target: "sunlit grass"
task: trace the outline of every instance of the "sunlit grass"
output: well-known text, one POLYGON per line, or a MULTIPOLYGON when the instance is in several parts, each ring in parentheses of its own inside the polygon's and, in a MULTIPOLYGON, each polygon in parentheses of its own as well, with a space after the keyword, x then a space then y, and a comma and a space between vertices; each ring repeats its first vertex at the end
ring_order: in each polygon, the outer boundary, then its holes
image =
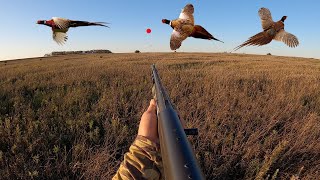
POLYGON ((232 54, 141 53, 131 54, 76 55, 16 61, 0 62, 0 176, 6 179, 28 179, 32 178, 49 179, 102 177, 108 179, 113 175, 136 134, 139 120, 151 97, 151 64, 156 63, 161 78, 181 117, 187 121, 187 127, 199 127, 199 136, 191 138, 196 154, 207 179, 257 179, 274 178, 287 179, 295 177, 310 179, 320 177, 320 159, 320 64, 319 60, 269 56, 259 56, 232 54))

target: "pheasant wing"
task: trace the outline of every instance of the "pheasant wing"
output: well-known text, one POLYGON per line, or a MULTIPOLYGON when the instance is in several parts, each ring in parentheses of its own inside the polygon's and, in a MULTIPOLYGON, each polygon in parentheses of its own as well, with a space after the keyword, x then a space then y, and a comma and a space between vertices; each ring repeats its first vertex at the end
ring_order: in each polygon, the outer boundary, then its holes
POLYGON ((68 29, 71 22, 71 20, 57 17, 54 17, 52 18, 56 26, 57 26, 61 29, 68 29))
POLYGON ((175 28, 172 33, 171 36, 170 42, 170 46, 171 50, 175 50, 179 48, 181 46, 182 42, 183 41, 188 37, 190 33, 186 33, 180 29, 176 28, 175 28))
POLYGON ((67 41, 68 37, 66 33, 62 32, 55 32, 54 30, 53 35, 53 40, 60 45, 62 45, 67 41))
POLYGON ((270 28, 274 23, 270 10, 266 8, 261 8, 259 11, 259 17, 260 15, 263 30, 266 30, 270 28))
POLYGON ((274 39, 278 41, 282 41, 283 42, 288 46, 293 48, 298 46, 299 44, 298 38, 294 35, 290 33, 289 33, 282 29, 282 30, 279 31, 276 35, 274 39))
POLYGON ((183 19, 189 21, 193 26, 194 24, 194 18, 193 14, 194 12, 194 8, 192 4, 187 4, 182 10, 179 16, 179 19, 183 19))

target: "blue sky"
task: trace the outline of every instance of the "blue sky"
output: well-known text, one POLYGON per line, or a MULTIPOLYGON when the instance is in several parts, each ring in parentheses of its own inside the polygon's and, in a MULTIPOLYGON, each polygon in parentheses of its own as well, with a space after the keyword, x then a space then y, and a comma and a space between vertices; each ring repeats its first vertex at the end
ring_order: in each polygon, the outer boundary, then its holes
POLYGON ((57 0, 53 1, 43 0, 34 0, 30 1, 22 0, 1 0, 0 5, 0 19, 1 25, 0 32, 0 60, 42 56, 46 53, 57 51, 98 49, 108 49, 114 52, 132 52, 137 49, 143 52, 170 52, 169 41, 172 28, 161 23, 161 18, 173 19, 177 18, 182 8, 188 3, 192 3, 195 8, 195 23, 201 25, 217 38, 222 40, 226 43, 188 38, 177 52, 219 52, 230 51, 253 35, 262 30, 258 13, 259 8, 266 7, 270 9, 274 20, 278 20, 284 15, 288 16, 285 25, 285 29, 299 38, 300 46, 293 49, 278 41, 262 47, 246 47, 236 51, 240 53, 261 54, 271 53, 277 55, 308 57, 320 58, 320 26, 319 22, 320 16, 320 0, 266 0, 262 1, 252 0, 215 0, 163 0, 159 1, 145 0, 89 0, 57 0), (68 33, 69 39, 65 46, 60 46, 53 41, 51 29, 45 26, 37 25, 36 21, 41 19, 48 20, 52 17, 62 17, 75 20, 100 21, 109 22, 111 28, 95 27, 83 27, 70 29, 68 33), (147 28, 153 29, 151 34, 146 33, 147 28))

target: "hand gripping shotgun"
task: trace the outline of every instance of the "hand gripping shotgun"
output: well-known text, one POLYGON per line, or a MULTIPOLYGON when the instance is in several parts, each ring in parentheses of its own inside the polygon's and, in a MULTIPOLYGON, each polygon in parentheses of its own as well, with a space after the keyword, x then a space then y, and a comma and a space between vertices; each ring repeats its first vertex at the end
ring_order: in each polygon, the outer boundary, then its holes
POLYGON ((198 135, 198 129, 184 129, 181 123, 177 113, 174 108, 167 93, 162 85, 158 72, 154 64, 153 63, 152 67, 152 75, 153 85, 152 92, 157 105, 157 120, 161 154, 163 163, 165 179, 170 180, 200 180, 204 179, 203 175, 195 157, 194 153, 186 135, 198 135))

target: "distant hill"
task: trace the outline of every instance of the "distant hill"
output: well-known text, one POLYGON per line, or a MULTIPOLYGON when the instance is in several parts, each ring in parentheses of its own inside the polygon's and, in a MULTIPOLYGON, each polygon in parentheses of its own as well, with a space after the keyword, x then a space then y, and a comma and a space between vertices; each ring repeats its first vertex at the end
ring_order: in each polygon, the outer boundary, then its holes
POLYGON ((48 54, 45 54, 44 57, 47 57, 59 55, 64 55, 79 54, 93 54, 108 53, 113 53, 109 50, 88 50, 86 51, 54 51, 48 54))

